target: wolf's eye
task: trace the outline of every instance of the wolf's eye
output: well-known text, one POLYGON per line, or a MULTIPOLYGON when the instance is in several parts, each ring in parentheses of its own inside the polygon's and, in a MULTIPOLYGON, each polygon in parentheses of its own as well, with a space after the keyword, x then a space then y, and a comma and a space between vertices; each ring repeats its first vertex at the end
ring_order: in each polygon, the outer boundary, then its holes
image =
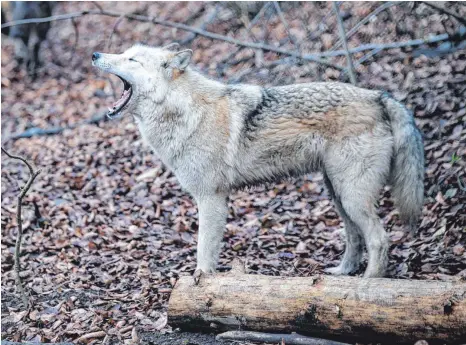
POLYGON ((133 58, 129 58, 129 61, 138 63, 143 67, 145 66, 139 61, 133 58))
POLYGON ((162 65, 163 68, 167 68, 169 65, 169 63, 168 62, 164 62, 162 65))

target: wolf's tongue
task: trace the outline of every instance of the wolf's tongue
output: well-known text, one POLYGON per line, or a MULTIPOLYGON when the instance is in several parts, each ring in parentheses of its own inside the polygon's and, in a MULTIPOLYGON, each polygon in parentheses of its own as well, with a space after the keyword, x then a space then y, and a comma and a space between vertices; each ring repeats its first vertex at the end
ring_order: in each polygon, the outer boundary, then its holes
POLYGON ((120 99, 109 107, 110 112, 111 111, 118 108, 123 105, 123 104, 126 100, 130 94, 130 90, 124 90, 124 91, 120 99))

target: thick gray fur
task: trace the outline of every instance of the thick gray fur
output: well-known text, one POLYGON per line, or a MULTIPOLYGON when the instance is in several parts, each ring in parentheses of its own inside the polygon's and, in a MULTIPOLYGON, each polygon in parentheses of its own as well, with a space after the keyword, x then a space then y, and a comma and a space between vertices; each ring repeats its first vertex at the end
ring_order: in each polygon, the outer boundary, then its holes
POLYGON ((185 64, 189 54, 173 52, 167 49, 136 46, 121 54, 101 54, 93 65, 124 78, 132 85, 133 96, 124 111, 133 115, 143 137, 167 166, 171 168, 184 188, 192 194, 199 206, 199 229, 197 269, 207 273, 215 272, 228 212, 227 201, 228 194, 235 189, 321 170, 337 208, 345 224, 346 236, 346 249, 340 265, 327 271, 336 274, 349 274, 359 267, 364 243, 370 256, 364 277, 380 277, 385 274, 388 260, 388 237, 376 213, 375 205, 382 187, 390 181, 393 186, 393 193, 402 218, 414 229, 421 212, 423 195, 424 158, 422 139, 411 115, 404 106, 382 92, 364 89, 341 83, 310 83, 267 88, 251 85, 226 85, 205 77, 185 64), (183 69, 175 68, 181 60, 183 69))

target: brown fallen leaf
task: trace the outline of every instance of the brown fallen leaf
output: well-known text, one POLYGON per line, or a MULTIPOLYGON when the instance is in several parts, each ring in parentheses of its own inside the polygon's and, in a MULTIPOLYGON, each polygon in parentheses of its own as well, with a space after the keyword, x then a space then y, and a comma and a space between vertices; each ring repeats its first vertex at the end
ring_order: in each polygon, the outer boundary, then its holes
POLYGON ((96 332, 88 333, 81 336, 74 341, 78 342, 82 342, 86 340, 97 338, 101 338, 105 337, 106 333, 103 331, 98 331, 96 332))

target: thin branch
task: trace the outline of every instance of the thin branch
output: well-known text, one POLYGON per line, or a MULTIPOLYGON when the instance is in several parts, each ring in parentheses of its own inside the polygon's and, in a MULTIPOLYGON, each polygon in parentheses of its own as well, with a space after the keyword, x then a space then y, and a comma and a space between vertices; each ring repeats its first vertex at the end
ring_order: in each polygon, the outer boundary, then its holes
MULTIPOLYGON (((215 6, 215 7, 199 27, 199 28, 204 30, 209 24, 213 22, 217 15, 219 11, 219 6, 215 6)), ((180 41, 180 45, 187 45, 197 37, 197 33, 190 33, 187 37, 180 41)))
POLYGON ((103 11, 82 11, 80 12, 71 13, 67 14, 63 14, 52 16, 40 18, 34 18, 18 20, 5 23, 1 25, 1 28, 11 27, 13 26, 29 24, 41 23, 57 21, 66 20, 81 17, 87 15, 92 13, 90 12, 96 12, 92 14, 103 14, 103 11))
POLYGON ((117 28, 117 27, 125 17, 122 14, 115 22, 112 29, 111 33, 107 41, 106 48, 105 52, 109 52, 110 49, 113 36, 117 28))
POLYGON ((105 11, 103 9, 97 1, 91 1, 92 4, 97 7, 100 11, 101 12, 105 11))
MULTIPOLYGON (((369 50, 379 49, 383 50, 416 46, 444 41, 448 41, 451 36, 448 34, 441 34, 439 35, 433 36, 425 38, 405 41, 398 42, 380 43, 382 44, 375 43, 365 44, 352 48, 348 49, 351 54, 362 52, 369 50)), ((312 56, 317 57, 330 57, 341 56, 346 55, 346 50, 337 50, 335 51, 329 51, 315 54, 317 53, 312 54, 312 56)))
POLYGON ((284 26, 288 36, 290 40, 295 46, 299 52, 301 52, 301 48, 299 43, 291 33, 288 22, 286 20, 279 4, 277 1, 274 1, 273 3, 276 11, 280 19, 284 26))
POLYGON ((74 18, 71 20, 74 28, 75 36, 75 40, 74 45, 72 50, 71 59, 71 61, 76 54, 76 52, 79 39, 79 27, 77 22, 74 18))
POLYGON ((24 197, 29 190, 36 177, 41 173, 41 169, 35 170, 29 162, 25 159, 19 156, 12 155, 9 153, 2 147, 1 149, 9 158, 19 160, 26 164, 30 172, 30 176, 25 186, 22 188, 17 200, 17 208, 16 217, 18 229, 17 237, 15 247, 14 259, 14 263, 15 279, 17 288, 21 296, 23 302, 26 308, 29 306, 28 299, 24 290, 21 279, 20 274, 21 269, 20 266, 20 257, 22 237, 23 233, 22 224, 22 217, 21 213, 22 209, 22 201, 24 197))
POLYGON ((205 14, 206 10, 206 3, 205 5, 201 6, 194 11, 190 13, 190 15, 184 19, 184 22, 187 24, 191 24, 195 22, 198 18, 205 14))
POLYGON ((240 58, 231 61, 227 64, 231 67, 231 66, 235 66, 239 64, 247 62, 253 58, 254 56, 254 54, 249 54, 249 55, 242 58, 240 58))
MULTIPOLYGON (((249 22, 248 26, 246 28, 247 33, 252 36, 255 41, 256 39, 255 37, 251 31, 252 27, 257 24, 257 23, 265 11, 266 11, 270 4, 270 2, 266 2, 260 10, 253 19, 253 20, 249 22)), ((226 57, 222 59, 219 63, 223 69, 224 70, 226 66, 225 67, 226 63, 227 62, 237 54, 240 50, 244 48, 245 47, 239 46, 241 47, 238 47, 234 50, 226 57)))
POLYGON ((256 25, 259 20, 263 15, 270 5, 270 2, 266 2, 253 19, 253 20, 249 22, 248 26, 246 28, 247 33, 251 35, 253 38, 257 40, 257 39, 251 31, 252 28, 256 25))
POLYGON ((229 331, 217 335, 216 339, 219 340, 248 341, 252 342, 269 343, 292 345, 348 345, 350 344, 327 340, 323 339, 304 336, 295 333, 289 334, 285 334, 265 333, 249 331, 229 331))
MULTIPOLYGON (((380 13, 385 10, 396 4, 395 2, 389 1, 377 7, 374 11, 373 11, 356 24, 355 26, 346 33, 346 39, 350 38, 350 37, 358 31, 360 27, 361 27, 370 21, 380 13)), ((333 51, 338 48, 343 44, 343 40, 339 39, 330 49, 330 51, 333 51)))
MULTIPOLYGON (((347 55, 345 50, 329 51, 326 52, 301 55, 282 49, 267 45, 263 45, 258 43, 244 42, 232 38, 191 27, 186 25, 144 16, 128 14, 123 15, 129 19, 153 23, 176 28, 187 31, 195 32, 205 37, 224 41, 241 46, 256 49, 261 49, 295 57, 310 61, 316 62, 328 65, 342 71, 344 67, 336 65, 330 64, 326 61, 322 61, 318 58, 341 56, 347 55)), ((389 49, 416 46, 424 44, 450 40, 450 35, 446 34, 441 34, 422 39, 418 39, 399 42, 393 42, 382 44, 367 44, 349 49, 351 54, 379 48, 382 49, 389 49)), ((85 11, 76 13, 66 14, 43 18, 29 19, 5 23, 1 27, 9 27, 22 24, 48 22, 56 20, 62 20, 80 17, 86 15, 102 15, 114 17, 119 17, 122 13, 92 11, 85 11)))
POLYGON ((97 124, 102 121, 106 121, 108 118, 104 112, 103 114, 97 115, 89 119, 85 120, 73 125, 61 127, 52 127, 43 129, 38 127, 33 127, 21 133, 13 134, 4 141, 3 144, 10 140, 16 140, 22 138, 30 138, 34 136, 39 136, 54 135, 59 134, 66 130, 74 129, 82 125, 91 124, 97 124))
POLYGON ((466 19, 460 15, 442 6, 440 6, 433 2, 424 1, 420 1, 426 5, 452 17, 453 17, 459 22, 464 25, 466 25, 466 19))
MULTIPOLYGON (((187 31, 194 32, 202 36, 212 39, 220 40, 243 47, 255 49, 260 49, 294 57, 300 59, 318 63, 340 70, 346 69, 340 65, 333 64, 321 59, 322 58, 339 56, 343 56, 347 54, 346 50, 329 51, 320 53, 307 54, 303 55, 288 51, 284 49, 264 44, 248 42, 245 42, 235 39, 178 23, 162 20, 156 18, 131 14, 123 14, 126 18, 143 22, 150 22, 187 31)), ((382 44, 366 44, 348 50, 352 54, 368 50, 401 48, 449 40, 451 35, 446 34, 442 34, 426 38, 399 42, 393 42, 382 44)), ((84 11, 75 13, 65 14, 43 18, 30 19, 15 21, 3 24, 2 28, 16 25, 47 22, 58 20, 63 20, 75 18, 87 15, 102 15, 114 17, 120 17, 122 13, 93 11, 84 11)))
POLYGON ((31 175, 35 174, 34 173, 34 169, 30 163, 25 159, 19 156, 12 155, 9 153, 2 147, 1 149, 9 158, 19 160, 26 164, 28 168, 31 175))
POLYGON ((355 70, 350 52, 349 51, 348 44, 344 27, 343 21, 339 12, 339 10, 338 6, 336 2, 333 2, 333 8, 337 19, 339 34, 343 43, 344 49, 346 52, 346 56, 348 68, 347 68, 349 76, 350 76, 350 80, 353 85, 357 85, 356 75, 355 70))
MULTIPOLYGON (((448 41, 459 33, 451 35, 443 34, 426 38, 399 42, 393 42, 382 44, 367 44, 349 49, 350 54, 365 52, 363 51, 372 50, 370 52, 359 59, 356 63, 361 64, 373 56, 384 50, 408 47, 445 41, 448 41)), ((329 51, 318 54, 314 54, 314 56, 325 57, 332 57, 346 55, 346 50, 339 50, 337 51, 329 51)), ((271 62, 267 65, 289 64, 295 62, 294 58, 286 57, 271 62)), ((466 41, 461 35, 460 41, 456 41, 457 47, 461 47, 460 42, 464 42, 466 41)))
POLYGON ((357 65, 360 65, 372 57, 379 53, 383 49, 377 48, 373 50, 365 55, 357 61, 357 65))
MULTIPOLYGON (((307 34, 306 39, 311 40, 315 39, 316 38, 326 29, 327 25, 327 21, 330 16, 331 16, 332 12, 330 10, 322 19, 316 27, 317 28, 313 31, 310 31, 308 27, 306 27, 307 34)), ((309 21, 309 16, 308 19, 309 21)))
POLYGON ((87 15, 101 15, 113 17, 118 17, 123 16, 129 19, 136 20, 142 22, 149 22, 186 31, 193 32, 197 34, 211 39, 224 41, 232 44, 250 48, 263 50, 296 57, 301 59, 318 63, 340 70, 344 70, 344 67, 337 65, 321 59, 313 55, 304 55, 289 51, 285 49, 265 44, 249 42, 245 42, 226 36, 214 33, 180 23, 160 19, 153 17, 131 14, 123 14, 115 12, 105 11, 83 11, 74 13, 57 15, 49 17, 28 19, 15 21, 3 24, 1 28, 17 25, 36 23, 42 23, 46 22, 70 19, 80 17, 87 15))

